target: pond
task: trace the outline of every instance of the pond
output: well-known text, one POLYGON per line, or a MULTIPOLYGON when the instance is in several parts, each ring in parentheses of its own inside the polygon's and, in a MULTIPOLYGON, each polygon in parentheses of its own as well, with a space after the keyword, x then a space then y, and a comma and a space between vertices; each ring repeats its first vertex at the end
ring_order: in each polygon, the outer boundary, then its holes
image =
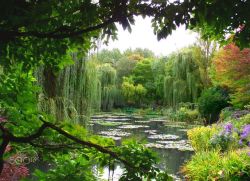
MULTIPOLYGON (((156 118, 145 118, 138 116, 105 114, 101 115, 92 116, 90 123, 93 133, 114 139, 118 145, 120 144, 122 139, 132 137, 140 140, 144 142, 146 141, 145 145, 151 148, 157 152, 160 158, 160 162, 158 166, 163 170, 167 170, 169 174, 176 176, 176 180, 182 176, 179 173, 180 167, 183 163, 189 159, 193 153, 193 150, 188 141, 186 133, 192 126, 182 122, 170 122, 165 119, 160 117, 156 118)), ((113 181, 118 180, 119 176, 122 172, 121 168, 118 166, 115 171, 113 181)), ((108 177, 108 173, 105 174, 104 177, 108 177)))

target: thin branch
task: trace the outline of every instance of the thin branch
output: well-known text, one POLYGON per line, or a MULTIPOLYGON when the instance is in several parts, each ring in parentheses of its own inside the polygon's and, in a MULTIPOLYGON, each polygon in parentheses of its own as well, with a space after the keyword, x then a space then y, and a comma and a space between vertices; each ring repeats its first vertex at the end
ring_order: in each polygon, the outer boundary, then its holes
POLYGON ((125 160, 121 158, 120 158, 118 154, 104 147, 97 144, 92 143, 87 141, 84 141, 66 132, 60 128, 48 122, 42 121, 46 124, 52 129, 63 135, 69 139, 83 146, 86 146, 94 148, 103 153, 109 154, 109 155, 125 164, 126 165, 131 166, 129 167, 133 166, 128 162, 125 160))
POLYGON ((50 150, 61 149, 82 149, 85 147, 80 147, 72 146, 76 144, 53 144, 55 145, 49 144, 39 144, 31 142, 29 144, 35 147, 46 149, 50 150))
POLYGON ((7 39, 11 39, 17 37, 30 37, 45 38, 62 39, 80 35, 82 34, 91 32, 106 27, 106 26, 115 22, 119 20, 116 18, 111 18, 97 25, 93 26, 83 29, 77 31, 71 30, 67 30, 67 32, 62 32, 61 28, 59 28, 51 32, 42 32, 32 31, 28 32, 10 31, 0 31, 0 39, 6 39, 7 36, 7 39))

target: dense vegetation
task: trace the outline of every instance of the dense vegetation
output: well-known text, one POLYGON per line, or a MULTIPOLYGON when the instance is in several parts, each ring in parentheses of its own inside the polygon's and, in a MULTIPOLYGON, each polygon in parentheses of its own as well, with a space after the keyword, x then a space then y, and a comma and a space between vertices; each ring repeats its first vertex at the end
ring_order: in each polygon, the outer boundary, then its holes
MULTIPOLYGON (((135 141, 123 142, 120 146, 116 146, 113 140, 93 135, 87 130, 87 120, 90 113, 96 111, 109 111, 115 108, 131 107, 160 109, 171 120, 204 122, 204 124, 210 124, 217 121, 221 110, 227 106, 243 109, 249 109, 250 94, 249 89, 250 72, 249 43, 249 1, 236 0, 225 3, 223 1, 197 0, 178 2, 158 1, 146 2, 142 0, 106 0, 92 1, 88 0, 66 1, 19 0, 21 1, 0 1, 0 136, 0 166, 1 180, 23 179, 56 180, 98 180, 98 173, 106 166, 113 170, 115 163, 123 164, 124 170, 120 180, 170 180, 169 175, 155 166, 157 158, 152 151, 135 141), (152 51, 139 49, 126 51, 122 53, 118 50, 109 51, 105 50, 90 56, 86 56, 90 49, 96 46, 96 39, 100 38, 106 43, 110 39, 117 39, 117 22, 131 32, 131 24, 134 24, 134 16, 151 16, 154 32, 159 39, 164 38, 182 24, 189 28, 199 31, 205 40, 174 53, 167 57, 156 57, 152 51), (29 170, 26 164, 39 160, 50 166, 49 171, 29 170), (226 45, 217 51, 215 41, 226 45), (224 37, 231 33, 230 39, 224 37)), ((203 179, 249 179, 249 114, 237 120, 226 116, 221 116, 221 121, 228 122, 225 126, 219 126, 196 128, 188 133, 196 153, 183 169, 188 179, 198 180, 203 179), (222 161, 207 170, 207 163, 217 160, 222 161), (204 160, 212 160, 204 164, 204 160)))

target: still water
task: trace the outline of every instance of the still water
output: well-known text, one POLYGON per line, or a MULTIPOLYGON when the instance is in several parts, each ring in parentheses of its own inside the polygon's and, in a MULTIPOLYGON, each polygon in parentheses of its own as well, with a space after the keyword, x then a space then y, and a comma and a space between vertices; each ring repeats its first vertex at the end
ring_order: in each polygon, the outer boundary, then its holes
MULTIPOLYGON (((121 143, 122 139, 132 137, 137 139, 143 142, 146 146, 151 148, 157 152, 160 160, 158 167, 179 178, 182 176, 179 171, 184 162, 190 158, 193 153, 192 147, 190 145, 187 139, 187 130, 191 128, 193 125, 188 125, 182 122, 170 122, 163 118, 146 118, 137 116, 121 115, 116 115, 106 114, 104 115, 100 115, 92 116, 90 123, 93 133, 114 139, 118 145, 121 143)), ((122 173, 122 169, 118 166, 115 170, 113 181, 114 181, 119 179, 119 175, 122 173)), ((111 177, 106 169, 103 178, 111 177)))

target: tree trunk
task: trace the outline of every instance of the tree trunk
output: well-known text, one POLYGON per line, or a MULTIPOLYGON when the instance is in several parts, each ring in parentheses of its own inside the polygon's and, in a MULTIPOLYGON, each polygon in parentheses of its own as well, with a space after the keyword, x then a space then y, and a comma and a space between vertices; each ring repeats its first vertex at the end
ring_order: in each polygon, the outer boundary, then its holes
POLYGON ((46 97, 51 98, 55 98, 56 96, 56 76, 51 67, 45 67, 44 70, 44 85, 43 85, 46 97))

